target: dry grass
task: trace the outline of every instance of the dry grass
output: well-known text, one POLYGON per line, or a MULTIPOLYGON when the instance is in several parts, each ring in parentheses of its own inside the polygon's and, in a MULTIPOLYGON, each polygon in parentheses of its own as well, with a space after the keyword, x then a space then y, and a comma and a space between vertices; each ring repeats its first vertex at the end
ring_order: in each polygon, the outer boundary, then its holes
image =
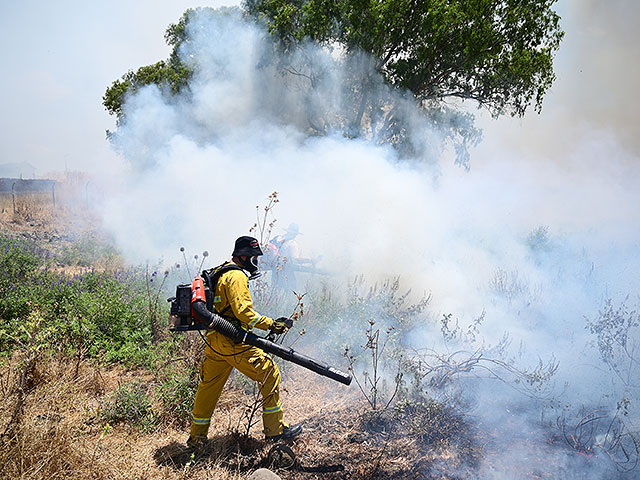
POLYGON ((74 380, 71 375, 72 369, 69 361, 48 361, 46 365, 36 363, 24 390, 24 402, 17 418, 11 416, 19 396, 17 380, 24 368, 23 359, 16 355, 5 366, 4 376, 6 389, 1 408, 3 437, 0 452, 0 470, 3 478, 68 478, 68 472, 72 471, 75 478, 109 478, 102 468, 92 462, 81 442, 83 419, 93 400, 104 391, 98 371, 84 369, 81 376, 74 380))
POLYGON ((61 266, 49 266, 54 270, 62 270, 70 275, 82 273, 90 268, 97 270, 115 270, 124 267, 121 258, 115 252, 105 256, 94 249, 110 245, 111 241, 102 229, 96 212, 82 208, 82 205, 75 205, 71 207, 60 204, 54 208, 51 203, 44 202, 40 199, 24 196, 17 201, 15 214, 11 207, 0 208, 0 235, 5 235, 28 242, 44 245, 49 252, 57 255, 67 251, 67 256, 74 251, 77 257, 74 261, 81 261, 82 255, 88 255, 91 260, 90 266, 84 261, 79 265, 71 263, 61 266))
MULTIPOLYGON (((105 399, 121 385, 136 381, 144 383, 151 390, 156 387, 154 374, 144 371, 127 371, 119 368, 99 369, 83 362, 75 378, 73 360, 61 358, 40 358, 31 376, 19 421, 8 425, 17 396, 16 386, 21 368, 21 359, 15 355, 2 369, 3 400, 0 405, 0 425, 3 432, 0 448, 0 478, 23 479, 56 478, 93 479, 174 479, 213 478, 223 480, 244 479, 257 468, 268 467, 267 454, 271 446, 263 441, 260 422, 252 428, 248 438, 237 433, 244 420, 244 405, 251 404, 251 397, 230 381, 213 415, 209 447, 195 458, 184 446, 188 428, 175 428, 167 418, 146 429, 125 424, 107 425, 100 421, 98 412, 105 399)), ((354 390, 295 368, 283 384, 282 400, 289 423, 304 423, 304 432, 293 447, 299 461, 295 469, 277 471, 283 479, 306 478, 310 479, 431 478, 425 475, 436 460, 448 457, 451 462, 463 462, 461 454, 445 442, 431 445, 405 433, 372 429, 362 414, 366 406, 354 390)))
POLYGON ((0 194, 0 232, 7 232, 34 240, 56 241, 79 235, 88 231, 96 231, 98 227, 98 219, 91 210, 91 204, 86 201, 86 193, 83 186, 89 181, 85 174, 74 172, 63 175, 58 175, 55 179, 59 182, 56 188, 56 202, 54 206, 50 193, 21 193, 14 196, 10 194, 0 194))

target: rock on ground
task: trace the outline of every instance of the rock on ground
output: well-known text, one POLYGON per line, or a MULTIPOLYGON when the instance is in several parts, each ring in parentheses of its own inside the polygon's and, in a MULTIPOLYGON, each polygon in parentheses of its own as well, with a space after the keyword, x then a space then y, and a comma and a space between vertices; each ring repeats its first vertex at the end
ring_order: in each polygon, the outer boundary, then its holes
POLYGON ((247 480, 281 480, 281 477, 269 470, 265 468, 260 468, 254 472, 249 476, 247 480))

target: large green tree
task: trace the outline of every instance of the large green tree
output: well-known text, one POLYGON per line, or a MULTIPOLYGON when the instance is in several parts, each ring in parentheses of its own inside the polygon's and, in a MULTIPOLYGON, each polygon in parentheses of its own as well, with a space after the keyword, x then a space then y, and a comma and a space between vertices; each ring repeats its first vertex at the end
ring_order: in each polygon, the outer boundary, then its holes
MULTIPOLYGON (((415 130, 407 112, 407 103, 412 103, 454 145, 459 163, 467 165, 469 146, 478 142, 481 134, 474 126, 472 114, 459 108, 462 101, 485 108, 494 116, 506 115, 521 116, 531 107, 540 112, 545 94, 554 80, 553 60, 563 36, 559 23, 560 18, 552 8, 555 0, 244 0, 243 9, 248 19, 265 25, 272 34, 271 52, 259 60, 264 64, 266 58, 287 77, 294 79, 313 95, 322 83, 323 67, 319 67, 303 53, 310 42, 340 52, 346 74, 341 77, 344 92, 348 92, 340 113, 317 111, 322 102, 307 102, 306 112, 309 130, 318 135, 339 129, 349 136, 362 136, 393 145, 404 156, 418 155, 424 144, 415 144, 415 130)), ((186 26, 192 11, 187 11, 178 24, 169 27, 166 38, 174 50, 170 60, 129 73, 107 90, 103 101, 109 111, 120 116, 126 91, 150 83, 164 84, 170 93, 188 87, 190 70, 179 62, 176 51, 185 38, 186 26)))
MULTIPOLYGON (((560 18, 552 8, 556 0, 247 0, 243 6, 251 15, 266 23, 270 31, 279 38, 284 49, 294 49, 308 38, 327 46, 340 45, 349 56, 365 52, 372 57, 375 69, 391 87, 410 91, 418 104, 454 142, 460 163, 466 164, 468 157, 467 145, 478 142, 479 133, 473 126, 473 117, 447 105, 447 99, 467 100, 487 109, 495 117, 505 114, 521 117, 532 103, 537 111, 541 110, 544 96, 554 80, 553 60, 563 36, 559 23, 560 18)), ((370 77, 362 77, 351 86, 359 101, 351 124, 355 131, 370 130, 378 138, 407 150, 406 122, 396 106, 369 96, 370 77)))
POLYGON ((552 9, 555 0, 246 0, 245 7, 249 13, 266 21, 271 31, 279 36, 287 48, 307 38, 326 44, 341 43, 349 52, 364 51, 373 56, 376 68, 391 85, 408 89, 420 100, 441 99, 448 97, 470 99, 487 108, 496 116, 505 113, 521 116, 534 100, 537 111, 541 109, 543 96, 555 78, 553 71, 553 59, 563 35, 559 25, 560 18, 552 9))

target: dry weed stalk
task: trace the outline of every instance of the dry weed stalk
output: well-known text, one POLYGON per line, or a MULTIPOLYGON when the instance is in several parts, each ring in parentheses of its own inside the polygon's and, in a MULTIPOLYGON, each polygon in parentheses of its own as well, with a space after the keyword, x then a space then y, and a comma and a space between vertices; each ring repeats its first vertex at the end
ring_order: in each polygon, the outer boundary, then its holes
POLYGON ((498 380, 510 386, 522 394, 537 399, 544 399, 548 397, 550 388, 549 381, 557 372, 558 364, 553 357, 545 364, 541 359, 535 368, 528 370, 516 367, 513 363, 505 361, 496 356, 491 356, 492 352, 480 349, 474 351, 458 350, 451 353, 439 353, 431 349, 410 350, 404 362, 407 369, 412 372, 417 378, 426 380, 428 387, 434 390, 441 390, 452 383, 461 376, 470 375, 478 376, 485 375, 498 380))
POLYGON ((32 385, 38 356, 46 340, 46 331, 43 333, 40 328, 43 319, 35 309, 30 315, 29 320, 22 327, 26 332, 28 341, 26 343, 22 341, 16 336, 11 338, 20 346, 22 359, 19 378, 14 390, 16 398, 12 413, 2 435, 4 437, 10 437, 14 436, 14 430, 19 426, 22 416, 25 399, 29 389, 32 385))
MULTIPOLYGON (((152 329, 152 339, 155 344, 160 340, 162 335, 161 332, 162 330, 159 321, 160 311, 159 300, 163 292, 163 288, 170 273, 168 269, 165 269, 160 281, 157 281, 158 274, 157 270, 149 274, 149 266, 147 263, 146 270, 146 291, 148 306, 148 311, 150 316, 152 329), (156 280, 156 283, 154 287, 154 280, 156 280)), ((204 258, 209 254, 205 252, 204 258)))
POLYGON ((271 233, 277 221, 273 216, 273 211, 277 203, 279 203, 278 192, 273 192, 268 197, 267 205, 263 207, 263 212, 261 217, 259 204, 256 207, 256 222, 249 230, 250 233, 258 234, 259 238, 258 238, 260 245, 265 245, 271 236, 271 233))
MULTIPOLYGON (((344 356, 349 360, 349 370, 364 397, 374 411, 378 409, 381 392, 380 384, 382 380, 379 372, 381 359, 388 343, 395 328, 392 326, 386 330, 384 339, 381 343, 380 336, 380 329, 374 328, 376 322, 372 319, 368 321, 369 325, 365 333, 367 341, 359 354, 351 354, 349 346, 345 347, 344 356), (371 356, 370 365, 372 372, 364 371, 362 380, 359 379, 354 367, 358 357, 368 350, 371 356)), ((393 393, 385 404, 382 410, 386 410, 394 399, 399 389, 402 377, 402 373, 398 372, 395 379, 395 389, 393 393)))
POLYGON ((616 414, 611 415, 606 408, 598 408, 591 411, 583 411, 581 416, 573 423, 567 420, 566 415, 561 416, 556 420, 557 428, 561 431, 566 444, 572 449, 583 455, 590 456, 601 454, 607 457, 620 472, 629 472, 635 470, 640 463, 640 442, 638 432, 630 429, 624 417, 628 415, 629 402, 624 400, 617 404, 616 414))

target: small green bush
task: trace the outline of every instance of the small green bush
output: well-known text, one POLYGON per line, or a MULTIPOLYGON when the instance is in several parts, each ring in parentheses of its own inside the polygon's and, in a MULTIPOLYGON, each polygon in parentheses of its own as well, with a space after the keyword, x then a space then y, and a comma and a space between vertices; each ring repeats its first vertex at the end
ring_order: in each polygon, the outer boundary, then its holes
POLYGON ((48 256, 45 251, 38 248, 35 242, 18 240, 8 237, 0 237, 0 287, 3 289, 10 286, 14 282, 25 280, 28 276, 42 265, 46 263, 48 256))
POLYGON ((169 423, 173 423, 181 427, 187 426, 191 419, 191 414, 196 392, 198 387, 198 378, 192 372, 186 371, 182 371, 169 377, 161 383, 158 389, 158 396, 163 409, 163 417, 170 419, 169 423))
POLYGON ((155 416, 152 407, 150 399, 147 393, 147 388, 140 382, 136 381, 131 383, 122 385, 110 395, 105 400, 100 407, 98 413, 98 417, 101 422, 109 424, 125 423, 133 425, 142 426, 152 423, 155 416))

